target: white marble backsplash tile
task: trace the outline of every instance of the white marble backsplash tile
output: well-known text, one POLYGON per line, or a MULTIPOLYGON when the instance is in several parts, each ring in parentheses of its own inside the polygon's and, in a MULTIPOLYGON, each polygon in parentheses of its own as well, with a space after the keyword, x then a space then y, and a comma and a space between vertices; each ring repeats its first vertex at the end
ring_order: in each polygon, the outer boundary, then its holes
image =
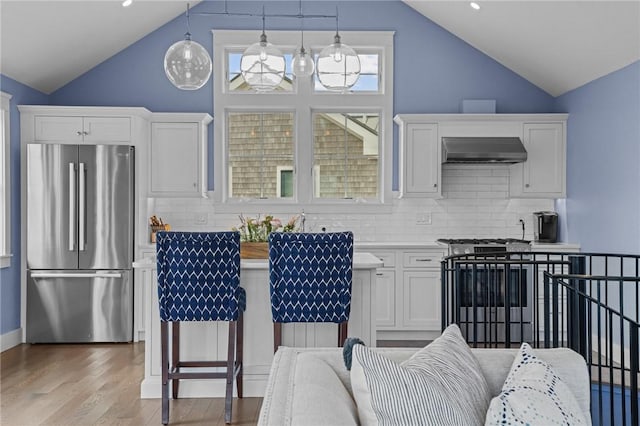
MULTIPOLYGON (((391 213, 359 214, 355 212, 334 214, 314 213, 312 208, 306 208, 306 231, 320 232, 324 226, 327 231, 352 230, 357 241, 377 241, 384 242, 395 241, 418 242, 433 241, 439 238, 507 237, 522 238, 522 230, 518 220, 525 219, 525 239, 533 239, 533 211, 554 210, 554 201, 549 199, 508 199, 509 169, 504 165, 454 165, 444 164, 443 169, 443 199, 394 199, 391 213), (427 225, 417 224, 418 217, 430 214, 431 224, 427 225)), ((208 199, 184 199, 156 198, 148 201, 148 216, 155 214, 171 225, 173 230, 214 231, 228 230, 239 223, 238 216, 242 211, 227 213, 216 212, 214 202, 208 199)), ((301 212, 297 210, 286 214, 276 214, 283 220, 301 212)))

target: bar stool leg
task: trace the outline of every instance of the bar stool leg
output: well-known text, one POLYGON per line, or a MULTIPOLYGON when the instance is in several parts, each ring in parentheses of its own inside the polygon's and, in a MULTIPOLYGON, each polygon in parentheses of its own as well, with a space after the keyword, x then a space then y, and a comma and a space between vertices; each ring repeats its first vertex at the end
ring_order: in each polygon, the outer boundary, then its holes
POLYGON ((349 322, 345 321, 338 325, 339 328, 338 333, 338 346, 342 348, 347 337, 348 331, 348 323, 349 322))
POLYGON ((236 386, 238 399, 243 397, 243 314, 241 310, 238 316, 236 336, 237 343, 236 346, 236 362, 238 366, 238 370, 236 378, 236 386))
POLYGON ((228 348, 226 378, 225 414, 225 423, 231 423, 232 406, 233 398, 233 384, 234 380, 235 358, 236 349, 235 345, 236 339, 236 329, 237 321, 229 321, 228 348))
MULTIPOLYGON (((171 372, 178 372, 179 368, 180 358, 180 321, 172 322, 172 365, 171 372)), ((178 396, 179 384, 179 379, 172 379, 172 398, 177 400, 178 396)))
POLYGON ((168 354, 169 350, 168 345, 168 325, 166 321, 161 321, 161 355, 162 377, 162 424, 166 426, 169 422, 169 420, 168 377, 169 363, 168 354))
POLYGON ((277 352, 278 348, 281 344, 282 338, 282 324, 280 323, 274 322, 273 326, 274 332, 274 353, 276 353, 277 352))

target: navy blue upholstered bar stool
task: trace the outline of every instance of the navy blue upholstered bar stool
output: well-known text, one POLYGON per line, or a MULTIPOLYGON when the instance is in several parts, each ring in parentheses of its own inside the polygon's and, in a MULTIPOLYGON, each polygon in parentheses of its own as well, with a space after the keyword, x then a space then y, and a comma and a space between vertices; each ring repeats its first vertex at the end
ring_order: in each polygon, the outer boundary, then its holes
POLYGON ((271 233, 269 237, 269 256, 270 290, 272 317, 274 324, 274 353, 279 348, 282 338, 281 323, 306 322, 330 322, 338 324, 338 346, 342 346, 347 336, 347 323, 349 319, 351 302, 353 247, 353 235, 350 231, 336 233, 271 233))
POLYGON ((246 306, 246 294, 240 283, 239 232, 198 233, 177 232, 158 232, 157 237, 158 294, 161 326, 162 398, 162 423, 166 425, 169 420, 169 381, 172 380, 172 397, 177 400, 179 379, 207 379, 226 378, 225 423, 231 422, 234 377, 236 381, 238 398, 242 398, 242 367, 243 327, 242 314, 246 306), (228 356, 226 361, 180 361, 180 323, 184 321, 229 321, 228 356), (226 367, 224 372, 182 371, 187 367, 226 367), (171 345, 169 343, 169 322, 172 326, 171 345), (169 353, 171 347, 171 364, 169 364, 169 353))

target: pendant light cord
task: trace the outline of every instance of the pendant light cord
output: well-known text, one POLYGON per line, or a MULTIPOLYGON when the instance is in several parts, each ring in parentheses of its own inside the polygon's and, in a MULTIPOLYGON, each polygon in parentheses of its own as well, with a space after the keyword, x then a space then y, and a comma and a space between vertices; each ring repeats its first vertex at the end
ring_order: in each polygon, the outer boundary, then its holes
POLYGON ((187 5, 186 17, 187 21, 187 34, 186 32, 185 37, 187 40, 191 40, 190 23, 190 5, 188 2, 187 5))
POLYGON ((299 16, 301 16, 300 21, 301 19, 301 47, 300 52, 305 55, 304 42, 304 21, 302 13, 302 0, 299 0, 299 16))

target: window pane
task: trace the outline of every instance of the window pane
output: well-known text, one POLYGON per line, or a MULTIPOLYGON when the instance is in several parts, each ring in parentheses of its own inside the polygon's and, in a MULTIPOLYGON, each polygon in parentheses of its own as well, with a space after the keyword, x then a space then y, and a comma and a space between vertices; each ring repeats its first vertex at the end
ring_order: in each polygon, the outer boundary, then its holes
MULTIPOLYGON (((229 155, 229 168, 230 196, 235 197, 266 198, 276 198, 281 191, 279 185, 282 170, 293 170, 293 128, 294 114, 290 112, 264 113, 243 113, 228 113, 229 155)), ((295 185, 294 176, 292 172, 288 184, 292 190, 281 196, 292 197, 295 185)))
POLYGON ((279 197, 293 197, 293 170, 289 169, 287 170, 280 170, 279 172, 280 174, 279 197))
MULTIPOLYGON (((356 83, 350 89, 351 92, 380 92, 380 84, 379 80, 380 76, 379 67, 379 54, 375 53, 376 54, 358 54, 361 66, 361 73, 356 83)), ((319 81, 317 77, 314 74, 314 89, 317 91, 328 91, 319 81)), ((317 55, 315 55, 315 59, 317 60, 317 55)))
MULTIPOLYGON (((230 91, 254 91, 245 81, 241 73, 240 63, 242 56, 242 52, 227 52, 228 73, 228 87, 230 91)), ((293 91, 293 78, 291 65, 292 59, 292 54, 288 53, 285 53, 285 75, 282 81, 276 91, 293 91)))
POLYGON ((361 113, 339 113, 325 112, 314 114, 313 120, 314 134, 314 162, 315 184, 320 187, 315 189, 315 195, 321 198, 377 198, 379 185, 378 170, 379 133, 378 129, 379 114, 361 113))

